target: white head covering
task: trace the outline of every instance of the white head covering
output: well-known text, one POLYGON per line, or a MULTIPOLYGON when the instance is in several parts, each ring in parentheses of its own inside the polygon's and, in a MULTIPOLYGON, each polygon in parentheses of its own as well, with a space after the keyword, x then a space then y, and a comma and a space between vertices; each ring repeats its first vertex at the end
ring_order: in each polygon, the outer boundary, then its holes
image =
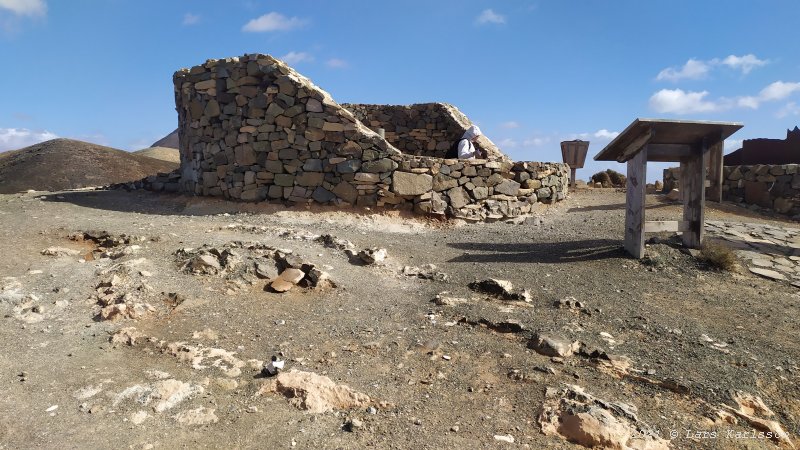
POLYGON ((471 141, 474 138, 478 136, 482 135, 482 133, 480 129, 477 125, 471 125, 465 132, 462 137, 462 139, 467 139, 471 141))

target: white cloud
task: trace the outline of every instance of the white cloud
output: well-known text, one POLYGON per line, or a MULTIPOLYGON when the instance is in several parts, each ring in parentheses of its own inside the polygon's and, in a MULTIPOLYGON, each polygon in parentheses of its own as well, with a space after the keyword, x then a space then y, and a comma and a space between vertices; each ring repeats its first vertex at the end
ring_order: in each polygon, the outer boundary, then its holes
POLYGON ((743 144, 743 140, 739 139, 735 139, 729 138, 731 139, 726 139, 724 142, 724 148, 725 152, 728 152, 740 149, 741 148, 743 144))
POLYGON ((48 140, 57 138, 58 136, 48 131, 33 131, 22 128, 0 128, 0 151, 12 150, 21 148, 48 140))
POLYGON ((650 108, 659 113, 689 114, 694 113, 711 112, 723 109, 721 105, 705 99, 709 93, 708 91, 696 92, 686 92, 681 89, 662 89, 651 96, 649 103, 650 108))
POLYGON ((188 26, 197 24, 200 22, 201 16, 197 14, 187 13, 184 16, 182 23, 183 25, 188 26))
POLYGON ((606 129, 601 129, 594 133, 594 137, 603 140, 601 139, 607 140, 611 140, 617 137, 620 133, 615 131, 613 132, 606 129))
POLYGON ((762 101, 781 100, 791 95, 795 92, 800 91, 800 82, 791 82, 775 81, 760 91, 759 97, 762 101))
POLYGON ((754 54, 748 54, 742 56, 730 55, 721 61, 720 63, 734 69, 741 70, 744 75, 748 74, 752 69, 766 65, 769 61, 758 59, 754 54))
POLYGON ((523 141, 523 146, 528 147, 537 147, 545 145, 550 143, 551 139, 548 137, 536 137, 528 139, 523 141))
POLYGON ((800 92, 800 82, 789 82, 777 81, 770 84, 760 91, 757 96, 743 96, 736 99, 737 106, 753 109, 758 109, 762 102, 775 101, 783 100, 792 95, 796 92, 800 92))
POLYGON ((509 121, 500 124, 500 127, 506 129, 512 129, 519 128, 520 126, 519 122, 513 121, 509 121))
POLYGON ((344 60, 336 58, 332 58, 326 61, 326 65, 331 68, 339 69, 348 67, 349 64, 344 60))
POLYGON ((42 16, 46 14, 47 10, 47 5, 44 0, 0 0, 0 9, 6 9, 17 15, 24 16, 42 16))
POLYGON ((684 79, 701 79, 706 77, 710 70, 710 65, 703 61, 694 59, 690 59, 679 69, 672 67, 664 69, 657 75, 656 80, 660 81, 665 80, 675 82, 684 79))
POLYGON ((491 9, 484 9, 476 19, 477 23, 482 25, 485 24, 505 24, 506 22, 505 16, 496 13, 491 9))
POLYGON ((247 32, 262 32, 287 31, 304 26, 307 22, 307 20, 296 17, 292 17, 290 18, 276 12, 271 12, 250 21, 242 27, 242 31, 247 32))
POLYGON ((779 118, 783 118, 791 115, 795 115, 800 116, 800 106, 795 102, 789 102, 775 114, 779 118))
POLYGON ((770 62, 767 60, 762 60, 751 54, 741 56, 730 55, 723 59, 715 58, 706 61, 690 58, 681 68, 671 67, 664 69, 657 75, 656 80, 677 82, 684 79, 696 80, 706 78, 713 68, 722 65, 732 69, 741 71, 745 76, 755 68, 763 66, 770 62))
POLYGON ((503 148, 517 148, 520 144, 515 140, 511 138, 506 138, 498 142, 498 146, 502 149, 503 148))
POLYGON ((313 56, 308 53, 304 52, 299 52, 291 51, 283 56, 279 58, 288 64, 293 65, 298 64, 304 62, 311 62, 314 60, 313 56))

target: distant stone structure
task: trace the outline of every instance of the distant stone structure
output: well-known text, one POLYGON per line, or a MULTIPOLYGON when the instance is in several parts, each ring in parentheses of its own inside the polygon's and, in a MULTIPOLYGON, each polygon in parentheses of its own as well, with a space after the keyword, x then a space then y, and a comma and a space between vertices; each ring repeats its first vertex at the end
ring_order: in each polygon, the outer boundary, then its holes
POLYGON ((478 143, 490 156, 483 160, 442 159, 446 151, 472 123, 453 106, 440 103, 405 106, 362 105, 338 105, 330 95, 280 61, 262 53, 218 60, 208 60, 205 64, 174 73, 176 108, 178 112, 181 161, 179 172, 154 176, 126 187, 156 190, 174 190, 241 201, 273 201, 293 204, 357 205, 411 209, 417 212, 475 220, 498 219, 528 214, 537 202, 552 202, 566 198, 570 167, 560 163, 512 162, 486 137, 478 143), (385 138, 373 131, 383 127, 385 138))
POLYGON ((800 130, 797 126, 792 130, 787 130, 787 136, 785 140, 775 139, 763 139, 765 138, 743 140, 742 148, 724 156, 724 166, 752 165, 761 164, 796 164, 800 163, 800 130))

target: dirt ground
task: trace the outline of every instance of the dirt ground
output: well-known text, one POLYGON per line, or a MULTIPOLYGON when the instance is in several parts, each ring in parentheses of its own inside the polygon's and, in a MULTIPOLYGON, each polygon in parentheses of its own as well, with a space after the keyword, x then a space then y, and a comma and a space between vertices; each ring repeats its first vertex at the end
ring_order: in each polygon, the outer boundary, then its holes
MULTIPOLYGON (((581 191, 521 223, 471 224, 409 218, 397 214, 292 210, 146 192, 98 191, 0 195, 0 448, 486 448, 520 446, 531 448, 583 448, 559 436, 543 434, 540 417, 549 389, 575 384, 599 399, 635 406, 637 424, 669 442, 671 448, 774 448, 800 445, 800 342, 797 338, 800 292, 790 281, 772 281, 743 270, 737 273, 715 271, 669 242, 650 245, 650 260, 636 262, 621 251, 625 194, 611 190, 581 191), (329 273, 336 287, 294 288, 283 294, 265 291, 268 279, 187 273, 179 249, 218 248, 239 240, 294 252, 329 273), (370 397, 370 406, 315 414, 296 407, 285 396, 267 389, 273 379, 260 376, 260 363, 275 355, 287 362, 284 372, 294 369, 324 375, 370 397), (721 414, 742 393, 760 397, 789 439, 773 440, 752 437, 753 423, 721 414), (133 318, 101 320, 97 290, 115 289, 146 306, 133 318), (325 246, 314 238, 324 233, 353 243, 356 250, 379 246, 389 251, 384 265, 357 265, 340 249, 325 246), (531 293, 531 302, 504 300, 476 293, 467 285, 488 278, 507 280, 531 293), (530 338, 546 332, 583 345, 576 354, 558 359, 528 348, 530 338), (103 258, 93 242, 68 236, 94 230, 131 238, 103 258), (435 264, 447 281, 402 275, 403 267, 435 264), (141 335, 131 345, 110 338, 130 326, 141 335), (463 301, 431 302, 440 292, 463 301), (42 255, 51 246, 74 251, 42 255), (107 281, 109 276, 123 272, 124 282, 107 281)), ((796 223, 756 215, 735 205, 709 205, 707 220, 766 224, 798 232, 796 223)), ((677 218, 680 208, 651 196, 648 219, 677 218)))

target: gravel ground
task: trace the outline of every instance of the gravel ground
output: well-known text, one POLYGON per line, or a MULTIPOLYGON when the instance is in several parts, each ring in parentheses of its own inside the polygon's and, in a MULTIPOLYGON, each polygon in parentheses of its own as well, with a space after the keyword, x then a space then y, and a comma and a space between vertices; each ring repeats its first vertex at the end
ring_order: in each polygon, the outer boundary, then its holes
MULTIPOLYGON (((672 448, 770 448, 776 445, 766 439, 689 439, 685 430, 752 430, 743 420, 733 424, 715 422, 721 404, 732 405, 736 390, 760 396, 796 444, 800 444, 800 344, 797 339, 800 292, 788 282, 775 282, 748 273, 715 272, 671 243, 668 233, 648 248, 650 259, 639 263, 621 251, 624 194, 613 190, 580 191, 522 223, 469 224, 415 219, 392 213, 286 210, 273 205, 231 204, 213 200, 123 191, 36 193, 0 196, 0 312, 3 316, 0 331, 0 448, 251 448, 255 447, 336 448, 479 448, 511 445, 494 437, 512 435, 515 444, 532 448, 572 448, 578 445, 542 433, 538 418, 548 386, 578 385, 600 398, 636 406, 638 418, 665 437, 677 429, 672 448), (267 280, 190 274, 183 271, 176 250, 211 245, 219 248, 232 241, 249 241, 295 252, 329 273, 337 287, 266 292, 267 280), (227 350, 241 361, 264 360, 279 354, 288 367, 319 374, 371 396, 374 408, 313 414, 295 408, 281 395, 257 392, 271 381, 260 376, 256 364, 243 366, 239 374, 226 372, 225 364, 193 363, 163 350, 158 341, 227 350), (146 299, 153 309, 137 318, 108 321, 99 319, 96 290, 106 271, 121 263, 133 266, 130 296, 146 299), (91 230, 141 237, 127 255, 78 261, 95 247, 91 242, 70 240, 69 234, 91 230), (389 252, 384 265, 355 265, 342 250, 326 247, 312 238, 322 233, 353 242, 356 250, 380 246, 389 252), (527 347, 534 333, 551 333, 584 344, 581 353, 561 359, 541 355, 527 347), (506 301, 476 294, 467 284, 487 278, 503 279, 530 291, 532 301, 506 301), (184 383, 188 393, 168 406, 140 393, 167 377, 184 383), (435 264, 448 278, 447 282, 401 275, 402 267, 435 264), (604 369, 601 354, 629 357, 632 377, 604 369), (108 341, 115 331, 131 326, 147 337, 132 346, 108 341), (194 410, 212 412, 217 421, 192 425, 184 420, 194 410), (446 306, 431 302, 443 290, 466 301, 446 306), (77 255, 47 256, 40 253, 51 246, 78 251, 77 255), (578 308, 555 304, 566 299, 582 302, 578 308), (342 425, 353 419, 362 422, 352 432, 342 425)), ((707 211, 707 220, 766 224, 794 229, 796 224, 762 216, 732 205, 711 205, 707 211)), ((679 207, 651 196, 648 219, 678 217, 679 207)))

